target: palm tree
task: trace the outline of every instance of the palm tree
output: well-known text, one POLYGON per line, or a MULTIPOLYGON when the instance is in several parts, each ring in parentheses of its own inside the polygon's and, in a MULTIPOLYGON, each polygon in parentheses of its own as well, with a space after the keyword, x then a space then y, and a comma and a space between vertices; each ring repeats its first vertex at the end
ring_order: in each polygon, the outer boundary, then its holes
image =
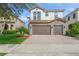
POLYGON ((28 4, 22 3, 0 3, 0 17, 10 18, 8 17, 13 16, 18 16, 22 14, 24 10, 31 10, 29 9, 39 6, 37 4, 33 3, 26 3, 28 4))
MULTIPOLYGON (((25 9, 28 10, 30 10, 32 8, 37 7, 37 4, 31 3, 26 3, 28 4, 22 3, 1 3, 0 6, 0 17, 4 17, 5 20, 9 19, 10 21, 10 15, 12 17, 17 16, 18 18, 20 14, 21 15, 25 9)), ((3 31, 5 26, 4 26, 1 31, 2 34, 3 31)), ((4 23, 5 25, 5 22, 4 23)))

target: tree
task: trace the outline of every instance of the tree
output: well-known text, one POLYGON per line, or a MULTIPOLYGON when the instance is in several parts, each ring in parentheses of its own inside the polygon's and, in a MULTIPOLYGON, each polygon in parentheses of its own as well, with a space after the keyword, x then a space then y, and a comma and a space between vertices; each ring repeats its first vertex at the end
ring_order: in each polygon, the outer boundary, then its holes
POLYGON ((13 16, 18 16, 22 14, 24 10, 31 10, 29 9, 39 6, 37 4, 31 3, 26 3, 28 4, 22 3, 1 3, 0 6, 0 17, 10 18, 8 17, 13 16))
MULTIPOLYGON (((10 16, 13 17, 15 16, 20 17, 18 16, 22 14, 24 10, 30 10, 32 8, 37 7, 37 4, 31 3, 26 3, 28 4, 22 3, 1 3, 0 6, 0 17, 4 17, 6 21, 8 18, 10 21, 10 16)), ((4 29, 4 27, 6 26, 4 26, 1 32, 2 33, 4 29)), ((5 25, 5 21, 4 24, 5 25)))
POLYGON ((72 36, 74 36, 79 35, 79 22, 77 22, 69 25, 69 29, 67 31, 67 35, 72 36))
POLYGON ((14 14, 14 15, 18 16, 22 14, 24 10, 30 11, 29 10, 38 6, 37 4, 33 3, 12 3, 7 5, 9 6, 9 7, 14 14))
POLYGON ((7 4, 3 3, 1 3, 0 6, 0 17, 3 17, 8 19, 10 15, 11 17, 13 15, 10 9, 11 8, 8 8, 7 4))

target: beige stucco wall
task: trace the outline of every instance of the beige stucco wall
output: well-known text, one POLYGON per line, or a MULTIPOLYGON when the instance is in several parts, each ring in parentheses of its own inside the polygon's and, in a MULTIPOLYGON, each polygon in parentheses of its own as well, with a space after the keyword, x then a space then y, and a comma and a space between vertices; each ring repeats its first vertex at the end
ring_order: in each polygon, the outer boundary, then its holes
MULTIPOLYGON (((10 28, 12 24, 13 25, 12 30, 14 30, 15 30, 15 23, 6 23, 8 26, 8 30, 11 30, 10 28)), ((3 29, 5 25, 5 23, 0 23, 0 30, 4 30, 3 29)))
POLYGON ((66 24, 63 22, 59 21, 55 21, 51 23, 50 22, 51 28, 51 34, 53 34, 53 26, 56 25, 63 25, 63 34, 65 34, 66 30, 66 24))
POLYGON ((24 25, 24 23, 19 20, 18 20, 15 22, 3 23, 4 22, 0 23, 0 29, 1 31, 4 27, 6 23, 8 26, 8 30, 11 30, 11 25, 13 25, 12 30, 15 30, 17 28, 25 26, 24 25))
POLYGON ((11 29, 10 30, 11 25, 13 25, 12 30, 13 30, 17 29, 15 27, 15 23, 8 23, 9 29, 10 31, 11 29))
POLYGON ((0 30, 2 30, 4 25, 3 23, 0 23, 0 30))
POLYGON ((10 20, 6 20, 6 23, 5 23, 4 22, 4 18, 2 17, 0 17, 0 30, 2 30, 4 28, 5 24, 7 24, 8 26, 8 30, 11 30, 10 27, 11 29, 11 25, 13 25, 12 29, 13 30, 17 29, 15 28, 23 27, 24 25, 24 24, 21 20, 16 17, 13 17, 12 19, 12 16, 10 20))
POLYGON ((17 19, 15 23, 16 28, 23 27, 24 25, 25 24, 21 21, 17 19))

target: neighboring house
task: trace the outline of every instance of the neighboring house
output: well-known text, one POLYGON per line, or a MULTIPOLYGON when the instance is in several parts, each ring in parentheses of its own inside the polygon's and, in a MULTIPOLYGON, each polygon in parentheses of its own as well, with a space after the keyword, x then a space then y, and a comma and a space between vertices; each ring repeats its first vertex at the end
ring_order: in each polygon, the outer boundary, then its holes
POLYGON ((15 25, 16 23, 16 28, 24 27, 24 22, 20 19, 16 17, 15 19, 16 19, 15 25))
POLYGON ((66 30, 66 24, 65 26, 66 20, 64 20, 63 15, 64 10, 48 10, 37 7, 30 10, 30 17, 28 17, 29 19, 29 24, 30 34, 37 35, 61 35, 65 34, 66 30))
POLYGON ((4 29, 9 30, 15 30, 16 28, 23 27, 24 26, 24 22, 17 17, 14 16, 13 18, 12 16, 10 20, 5 20, 4 17, 0 17, 0 30, 4 29))
POLYGON ((79 8, 76 9, 64 17, 66 20, 68 25, 69 24, 74 23, 79 21, 79 8))
POLYGON ((63 18, 67 21, 66 24, 66 29, 68 29, 68 25, 79 21, 79 8, 76 9, 68 14, 69 15, 67 15, 63 18))

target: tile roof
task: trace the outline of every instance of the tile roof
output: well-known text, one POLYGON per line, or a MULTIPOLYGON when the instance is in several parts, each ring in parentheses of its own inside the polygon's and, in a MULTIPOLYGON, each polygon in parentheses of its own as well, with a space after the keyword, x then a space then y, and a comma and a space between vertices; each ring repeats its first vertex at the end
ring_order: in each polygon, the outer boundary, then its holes
POLYGON ((64 19, 58 18, 59 19, 49 20, 30 20, 30 24, 45 24, 50 23, 56 21, 60 21, 65 23, 68 22, 64 19))
POLYGON ((50 10, 39 7, 35 7, 31 9, 28 11, 34 10, 32 9, 38 8, 46 12, 64 12, 64 9, 59 10, 61 9, 56 9, 50 10))

